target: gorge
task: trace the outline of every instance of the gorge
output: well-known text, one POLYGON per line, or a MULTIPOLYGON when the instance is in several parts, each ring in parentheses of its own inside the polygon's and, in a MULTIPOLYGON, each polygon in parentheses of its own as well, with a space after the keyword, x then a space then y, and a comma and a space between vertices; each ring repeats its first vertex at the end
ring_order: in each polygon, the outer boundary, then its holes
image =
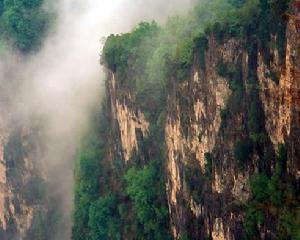
POLYGON ((138 1, 79 1, 63 0, 52 3, 48 2, 19 0, 12 4, 0 0, 0 26, 3 31, 0 44, 1 115, 0 176, 0 239, 67 240, 133 239, 220 240, 266 239, 295 240, 300 239, 300 201, 299 197, 300 159, 300 65, 300 2, 296 0, 245 0, 149 1, 146 7, 138 1), (39 29, 38 35, 29 29, 39 29))

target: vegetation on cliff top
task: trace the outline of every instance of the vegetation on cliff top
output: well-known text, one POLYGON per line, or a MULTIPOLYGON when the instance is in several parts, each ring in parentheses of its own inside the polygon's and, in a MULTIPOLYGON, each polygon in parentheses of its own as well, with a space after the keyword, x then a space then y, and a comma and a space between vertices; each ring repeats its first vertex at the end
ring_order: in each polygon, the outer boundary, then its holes
POLYGON ((286 23, 281 16, 288 10, 289 1, 277 0, 216 0, 210 1, 206 0, 200 2, 188 16, 182 17, 177 16, 170 19, 163 28, 158 27, 154 22, 150 23, 142 23, 130 33, 109 36, 103 50, 103 62, 113 71, 122 75, 123 80, 127 78, 127 72, 130 68, 131 73, 129 83, 139 84, 140 78, 145 80, 145 75, 149 75, 153 78, 159 78, 161 82, 168 77, 160 72, 171 73, 179 80, 186 79, 193 61, 195 52, 199 52, 200 56, 200 62, 203 68, 204 53, 207 46, 207 38, 209 34, 213 34, 216 40, 221 43, 227 37, 235 37, 244 39, 251 38, 259 43, 259 47, 265 59, 265 62, 269 65, 272 58, 272 49, 277 48, 282 58, 284 55, 285 31, 286 23), (136 83, 136 79, 132 79, 133 76, 139 79, 136 83), (277 36, 274 41, 271 36, 277 36))
POLYGON ((0 45, 5 45, 4 41, 5 42, 11 44, 16 48, 22 52, 27 53, 36 49, 41 46, 43 38, 45 35, 48 26, 49 20, 49 15, 44 8, 43 5, 45 1, 43 0, 0 0, 0 45))

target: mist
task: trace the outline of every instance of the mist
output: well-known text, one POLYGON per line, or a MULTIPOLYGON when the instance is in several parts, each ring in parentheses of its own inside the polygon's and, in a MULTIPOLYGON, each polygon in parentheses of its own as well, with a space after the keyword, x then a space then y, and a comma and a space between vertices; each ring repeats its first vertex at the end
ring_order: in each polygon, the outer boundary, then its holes
POLYGON ((61 218, 64 223, 56 232, 55 240, 63 240, 70 239, 73 192, 73 173, 76 150, 82 133, 86 127, 90 113, 96 106, 101 106, 105 76, 99 63, 100 54, 103 42, 101 38, 111 34, 129 31, 139 22, 155 20, 163 24, 169 16, 187 11, 196 0, 153 0, 149 1, 141 0, 59 0, 54 3, 54 9, 57 14, 57 18, 40 51, 34 55, 27 57, 22 57, 16 52, 9 52, 1 56, 0 65, 0 83, 12 79, 6 91, 7 95, 14 94, 14 99, 10 111, 14 116, 22 121, 35 118, 43 119, 44 133, 43 145, 45 146, 40 165, 50 184, 51 194, 60 197, 61 218), (18 79, 17 83, 13 79, 18 79))

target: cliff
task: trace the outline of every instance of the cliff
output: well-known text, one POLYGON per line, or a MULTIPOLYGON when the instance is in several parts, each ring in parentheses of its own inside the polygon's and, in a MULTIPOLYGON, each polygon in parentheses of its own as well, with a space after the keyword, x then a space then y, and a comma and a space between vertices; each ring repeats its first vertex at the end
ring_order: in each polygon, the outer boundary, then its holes
MULTIPOLYGON (((42 180, 40 179, 34 166, 34 156, 31 155, 29 149, 32 148, 33 133, 29 129, 29 127, 24 125, 20 126, 8 123, 7 119, 2 118, 1 127, 1 171, 0 216, 0 233, 1 239, 24 239, 31 226, 35 213, 35 209, 39 208, 40 202, 39 196, 40 186, 37 184, 42 184, 42 180)), ((1 116, 7 116, 6 113, 1 116)))
MULTIPOLYGON (((200 224, 194 224, 192 231, 196 239, 202 239, 201 234, 205 233, 213 239, 244 239, 243 228, 245 214, 243 205, 251 199, 250 177, 262 168, 274 171, 276 163, 274 153, 278 155, 278 148, 281 144, 285 144, 287 151, 287 170, 290 177, 294 181, 299 181, 299 159, 298 150, 299 114, 298 67, 296 62, 298 62, 299 35, 294 20, 289 20, 287 30, 287 41, 284 62, 280 64, 279 54, 275 51, 269 68, 264 62, 259 47, 254 55, 242 50, 241 42, 230 38, 221 45, 217 44, 213 37, 209 37, 209 47, 205 54, 205 71, 202 70, 196 59, 193 65, 190 79, 181 84, 176 84, 173 92, 169 93, 168 104, 168 113, 165 130, 165 137, 167 145, 167 189, 173 236, 177 239, 185 231, 191 227, 191 219, 200 220, 200 224), (251 130, 247 123, 251 109, 251 80, 249 71, 257 72, 257 78, 259 85, 259 100, 263 110, 264 121, 261 132, 265 132, 264 140, 260 140, 254 148, 252 155, 248 160, 244 159, 242 169, 236 159, 236 143, 251 136, 251 130), (240 80, 244 86, 243 96, 234 96, 235 92, 231 91, 227 80, 218 75, 218 63, 221 59, 225 62, 240 67, 240 80), (274 152, 266 164, 259 161, 267 161, 260 158, 260 148, 266 148, 262 151, 274 152), (200 178, 206 171, 207 161, 211 161, 211 180, 200 178), (279 83, 275 83, 269 76, 270 70, 279 73, 279 83), (198 186, 194 186, 191 182, 198 178, 198 186), (204 156, 208 153, 211 155, 209 160, 204 156), (240 102, 233 102, 238 97, 240 102), (255 62, 254 70, 251 61, 255 62)), ((271 239, 279 233, 274 232, 273 225, 266 225, 260 234, 261 239, 271 239)))
MULTIPOLYGON (((149 67, 154 65, 158 51, 154 48, 148 49, 149 37, 153 47, 156 41, 157 28, 143 23, 129 35, 110 36, 104 48, 103 61, 107 71, 106 98, 102 112, 106 130, 101 132, 101 139, 108 143, 100 146, 105 152, 100 159, 101 168, 107 173, 98 177, 100 185, 91 201, 97 201, 112 193, 117 199, 105 216, 109 219, 119 219, 115 224, 116 232, 101 228, 101 235, 96 235, 97 228, 91 220, 96 208, 86 209, 90 217, 87 224, 80 227, 94 236, 112 239, 211 239, 215 240, 248 239, 297 239, 299 235, 299 150, 299 109, 300 85, 299 64, 300 37, 297 21, 294 17, 281 18, 285 14, 277 15, 276 27, 272 29, 273 10, 277 3, 268 10, 264 8, 257 16, 258 8, 254 12, 254 16, 262 21, 243 23, 238 34, 232 30, 233 26, 230 22, 220 26, 218 23, 193 40, 193 46, 187 50, 186 44, 176 43, 175 58, 165 55, 154 73, 148 73, 149 67), (163 214, 158 210, 153 212, 148 208, 168 205, 167 218, 158 218, 163 214), (153 161, 159 166, 155 176, 145 174, 152 165, 153 161), (152 235, 162 228, 166 235, 152 235), (140 32, 146 33, 145 39, 141 41, 140 32), (164 189, 151 188, 157 184, 164 189), (124 214, 120 206, 127 208, 124 214), (128 46, 134 50, 128 53, 128 46), (145 64, 144 56, 149 56, 145 64), (157 227, 153 222, 160 223, 157 227)), ((283 12, 299 17, 299 8, 294 7, 289 10, 285 8, 283 12)), ((78 202, 82 201, 87 191, 83 189, 77 197, 78 202)), ((72 239, 78 239, 76 232, 81 228, 75 225, 72 239)), ((79 173, 77 181, 81 182, 79 173)))
POLYGON ((11 81, 3 81, 1 86, 0 109, 1 116, 0 119, 0 239, 6 240, 33 239, 48 239, 52 233, 48 230, 53 226, 52 222, 54 218, 52 206, 56 204, 55 199, 51 198, 48 189, 47 178, 44 169, 44 152, 45 148, 44 144, 45 133, 43 129, 42 121, 35 116, 28 114, 25 104, 18 102, 18 97, 19 89, 16 85, 20 77, 17 72, 13 72, 9 64, 3 66, 3 78, 11 81), (13 88, 17 96, 10 94, 13 88))

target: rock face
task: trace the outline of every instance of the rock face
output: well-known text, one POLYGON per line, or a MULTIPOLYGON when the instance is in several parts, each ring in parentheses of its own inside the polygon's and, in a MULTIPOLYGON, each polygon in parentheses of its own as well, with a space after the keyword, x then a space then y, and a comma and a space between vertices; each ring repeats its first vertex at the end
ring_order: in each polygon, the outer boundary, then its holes
MULTIPOLYGON (((199 174, 204 174, 206 162, 205 153, 212 152, 216 144, 221 125, 221 112, 224 108, 228 100, 231 91, 225 79, 221 77, 216 73, 216 69, 219 59, 224 58, 224 60, 236 61, 240 57, 239 46, 238 42, 232 39, 219 48, 212 37, 209 42, 209 48, 206 54, 206 67, 203 71, 196 61, 192 70, 193 78, 175 87, 174 92, 170 93, 168 101, 169 102, 165 133, 167 148, 167 168, 168 176, 167 187, 171 217, 173 221, 173 235, 179 237, 181 232, 186 228, 185 224, 189 224, 187 218, 185 223, 181 223, 188 215, 184 209, 179 209, 183 206, 180 205, 181 199, 185 200, 189 203, 195 203, 195 199, 187 191, 185 186, 187 184, 185 174, 192 174, 184 172, 185 166, 190 165, 199 170, 199 174)), ((222 188, 218 183, 217 175, 214 182, 212 183, 215 190, 221 193, 222 188)), ((199 202, 198 208, 204 208, 199 202)), ((193 210, 191 214, 196 214, 193 210)))
POLYGON ((7 194, 6 191, 7 180, 6 177, 6 166, 4 156, 4 146, 5 144, 4 139, 1 139, 0 154, 0 162, 1 160, 0 167, 0 182, 1 186, 0 201, 0 217, 1 225, 3 229, 6 229, 5 209, 5 203, 7 194))
MULTIPOLYGON (((280 58, 278 50, 273 50, 271 63, 266 65, 260 46, 255 43, 252 52, 245 51, 244 42, 228 36, 221 44, 212 34, 208 38, 208 47, 204 54, 205 67, 201 63, 199 54, 194 53, 194 59, 189 76, 183 81, 177 81, 175 75, 171 76, 169 88, 167 90, 167 102, 166 117, 164 126, 166 189, 168 202, 171 231, 174 239, 184 239, 188 232, 189 239, 204 239, 223 240, 244 239, 245 235, 244 225, 245 213, 243 206, 251 199, 250 180, 251 176, 261 168, 261 164, 271 173, 275 166, 276 153, 280 144, 286 144, 288 155, 288 172, 295 181, 299 181, 300 175, 300 90, 300 37, 294 20, 290 19, 287 24, 286 41, 286 53, 283 63, 280 58), (249 118, 251 114, 251 105, 255 99, 253 92, 253 87, 256 83, 258 87, 258 107, 262 108, 263 116, 261 131, 264 135, 262 144, 271 154, 274 158, 267 163, 259 162, 259 150, 255 150, 250 158, 241 166, 235 156, 237 142, 249 139, 257 139, 262 137, 251 133, 251 124, 249 118), (220 73, 220 66, 221 62, 234 67, 240 83, 243 94, 236 90, 231 81, 220 73), (275 74, 279 76, 277 83, 271 76, 275 74), (254 74, 257 78, 250 78, 254 74)), ((108 107, 107 111, 109 118, 114 121, 119 132, 112 141, 113 145, 109 150, 115 155, 117 151, 125 163, 131 160, 140 147, 142 139, 147 138, 149 131, 150 125, 142 111, 138 106, 134 90, 120 87, 122 80, 109 70, 107 83, 108 107)), ((273 231, 266 229, 266 233, 261 233, 262 239, 273 231)), ((277 36, 273 36, 275 42, 277 36)))
POLYGON ((114 73, 108 72, 109 80, 107 83, 107 87, 109 99, 108 98, 109 105, 111 108, 109 111, 111 120, 116 131, 119 131, 120 135, 120 145, 122 149, 121 152, 122 157, 126 162, 130 160, 134 154, 138 151, 139 147, 139 133, 141 133, 141 138, 146 137, 148 132, 149 124, 145 118, 144 114, 138 109, 134 105, 134 99, 130 90, 127 89, 127 91, 122 88, 118 82, 114 73), (122 92, 122 94, 119 93, 122 92))
POLYGON ((41 144, 38 127, 35 122, 28 118, 23 111, 17 111, 9 97, 6 97, 6 85, 3 83, 1 91, 0 110, 1 114, 0 121, 0 239, 7 240, 31 239, 31 237, 27 234, 31 231, 36 214, 45 206, 43 200, 44 182, 39 164, 41 156, 41 144))
MULTIPOLYGON (((244 214, 240 208, 240 204, 246 203, 250 196, 250 176, 258 166, 255 155, 247 167, 241 171, 234 159, 233 153, 235 144, 239 138, 247 133, 245 126, 246 118, 245 111, 233 114, 227 122, 227 126, 221 128, 221 112, 226 106, 232 93, 226 81, 217 75, 217 65, 219 59, 236 65, 240 64, 242 69, 242 76, 246 90, 246 96, 241 103, 247 109, 247 86, 250 84, 247 79, 249 70, 248 65, 249 56, 247 52, 243 52, 239 42, 229 38, 223 45, 219 45, 210 37, 209 47, 205 55, 206 66, 204 71, 195 60, 191 78, 181 84, 176 84, 173 92, 169 93, 168 106, 168 115, 166 125, 167 161, 167 171, 168 175, 167 188, 172 230, 175 239, 179 239, 191 226, 191 219, 195 220, 202 218, 202 224, 193 229, 196 234, 201 229, 214 239, 240 239, 242 235, 242 223, 244 214), (201 199, 197 202, 190 191, 187 174, 204 174, 206 162, 205 153, 213 153, 211 186, 207 181, 196 187, 202 188, 201 199), (186 169, 189 164, 198 171, 187 172, 186 169)), ((274 53, 274 58, 269 68, 265 64, 261 53, 257 53, 257 72, 259 84, 259 94, 265 117, 265 128, 275 150, 278 149, 279 144, 288 144, 288 169, 295 179, 299 179, 299 102, 300 97, 299 86, 300 76, 299 61, 299 35, 296 29, 294 21, 290 19, 287 29, 287 39, 285 63, 280 64, 278 51, 274 53), (268 76, 272 70, 281 74, 278 85, 268 76)), ((192 239, 200 239, 202 235, 195 234, 192 239)))
POLYGON ((24 140, 24 145, 26 142, 17 132, 16 135, 12 135, 7 131, 4 132, 2 132, 1 141, 1 181, 0 204, 0 217, 1 239, 22 239, 26 236, 26 231, 30 228, 33 217, 33 206, 30 206, 24 194, 26 184, 32 176, 32 170, 28 164, 29 159, 20 152, 18 153, 12 149, 19 147, 21 152, 23 147, 21 141, 24 140))
MULTIPOLYGON (((266 118, 266 129, 275 148, 279 143, 287 143, 291 144, 291 148, 289 150, 289 170, 296 178, 300 177, 299 133, 300 119, 300 69, 299 60, 300 62, 300 42, 299 29, 296 28, 296 22, 292 19, 288 22, 287 29, 287 40, 285 62, 283 65, 279 65, 278 52, 271 65, 271 69, 264 64, 261 55, 258 56, 258 61, 259 65, 257 71, 259 78, 260 90, 260 96, 263 106, 266 118), (278 85, 267 76, 270 71, 275 71, 280 73, 280 79, 278 85)), ((300 14, 295 11, 295 15, 300 14)))

